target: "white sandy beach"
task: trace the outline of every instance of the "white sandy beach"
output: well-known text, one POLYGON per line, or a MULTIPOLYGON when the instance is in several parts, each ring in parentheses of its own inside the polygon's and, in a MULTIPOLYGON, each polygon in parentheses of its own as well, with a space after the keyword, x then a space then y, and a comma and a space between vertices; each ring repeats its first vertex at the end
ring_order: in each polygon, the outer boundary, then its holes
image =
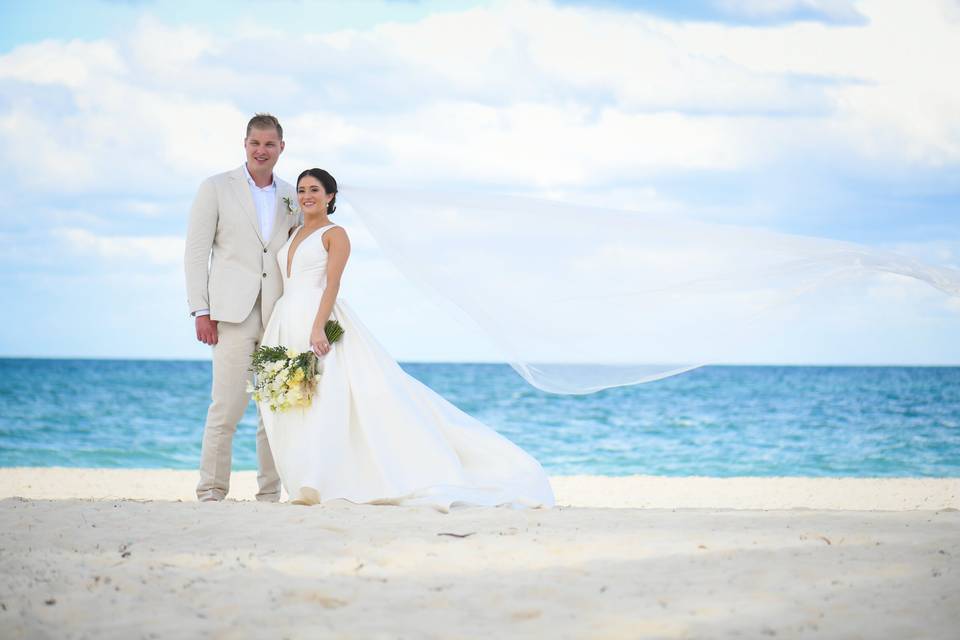
POLYGON ((0 627, 3 637, 428 638, 720 638, 958 638, 960 612, 960 479, 884 479, 585 477, 551 477, 560 506, 550 510, 465 509, 446 514, 427 509, 346 505, 307 507, 250 502, 256 481, 252 472, 234 473, 232 501, 200 505, 193 500, 194 472, 80 469, 0 469, 0 627))

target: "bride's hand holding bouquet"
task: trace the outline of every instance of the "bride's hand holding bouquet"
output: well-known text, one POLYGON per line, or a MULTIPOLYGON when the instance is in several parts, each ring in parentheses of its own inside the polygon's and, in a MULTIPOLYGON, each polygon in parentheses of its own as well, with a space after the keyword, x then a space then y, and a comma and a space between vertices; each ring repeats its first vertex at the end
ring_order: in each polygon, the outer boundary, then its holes
POLYGON ((312 351, 318 358, 326 355, 330 349, 330 341, 327 336, 325 329, 315 323, 312 330, 309 342, 312 351))
POLYGON ((253 383, 248 384, 248 393, 252 393, 255 401, 266 401, 270 410, 274 412, 286 411, 291 408, 307 408, 311 403, 321 374, 318 358, 330 351, 330 344, 340 339, 344 332, 342 326, 335 320, 326 321, 323 331, 322 343, 325 347, 319 355, 318 341, 311 335, 311 351, 298 352, 280 345, 276 346, 261 346, 253 352, 251 369, 255 375, 253 383))

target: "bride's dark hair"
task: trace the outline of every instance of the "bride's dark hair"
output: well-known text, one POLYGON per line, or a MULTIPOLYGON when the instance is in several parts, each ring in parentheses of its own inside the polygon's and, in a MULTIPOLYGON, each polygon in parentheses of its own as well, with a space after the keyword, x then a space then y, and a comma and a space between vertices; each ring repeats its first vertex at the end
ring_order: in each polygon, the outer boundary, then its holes
POLYGON ((318 168, 312 168, 304 171, 298 176, 297 183, 297 188, 302 179, 308 175, 318 180, 321 184, 327 194, 334 194, 328 206, 327 215, 333 214, 336 208, 336 194, 338 190, 336 181, 332 175, 325 170, 318 168))

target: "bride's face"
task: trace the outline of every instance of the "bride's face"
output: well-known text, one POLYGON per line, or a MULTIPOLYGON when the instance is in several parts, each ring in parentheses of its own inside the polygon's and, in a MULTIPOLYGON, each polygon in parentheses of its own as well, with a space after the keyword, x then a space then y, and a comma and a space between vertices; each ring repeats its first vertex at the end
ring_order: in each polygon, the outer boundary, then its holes
POLYGON ((301 179, 297 186, 299 205, 304 214, 324 213, 326 210, 326 205, 332 199, 332 195, 327 194, 319 180, 309 175, 301 179))

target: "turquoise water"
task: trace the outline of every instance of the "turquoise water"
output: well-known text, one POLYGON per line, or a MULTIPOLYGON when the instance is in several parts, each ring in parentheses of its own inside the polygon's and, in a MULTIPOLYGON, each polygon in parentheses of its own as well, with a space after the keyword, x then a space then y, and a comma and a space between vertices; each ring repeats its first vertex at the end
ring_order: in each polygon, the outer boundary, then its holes
MULTIPOLYGON (((708 367, 658 382, 583 396, 558 396, 540 392, 526 384, 505 364, 413 364, 402 366, 464 410, 500 431, 539 459, 550 474, 761 476, 960 476, 960 367, 708 367)), ((0 359, 0 466, 63 466, 194 469, 198 463, 203 421, 209 399, 210 367, 209 362, 0 359)), ((235 437, 234 467, 238 469, 255 469, 255 414, 251 405, 235 437)))

